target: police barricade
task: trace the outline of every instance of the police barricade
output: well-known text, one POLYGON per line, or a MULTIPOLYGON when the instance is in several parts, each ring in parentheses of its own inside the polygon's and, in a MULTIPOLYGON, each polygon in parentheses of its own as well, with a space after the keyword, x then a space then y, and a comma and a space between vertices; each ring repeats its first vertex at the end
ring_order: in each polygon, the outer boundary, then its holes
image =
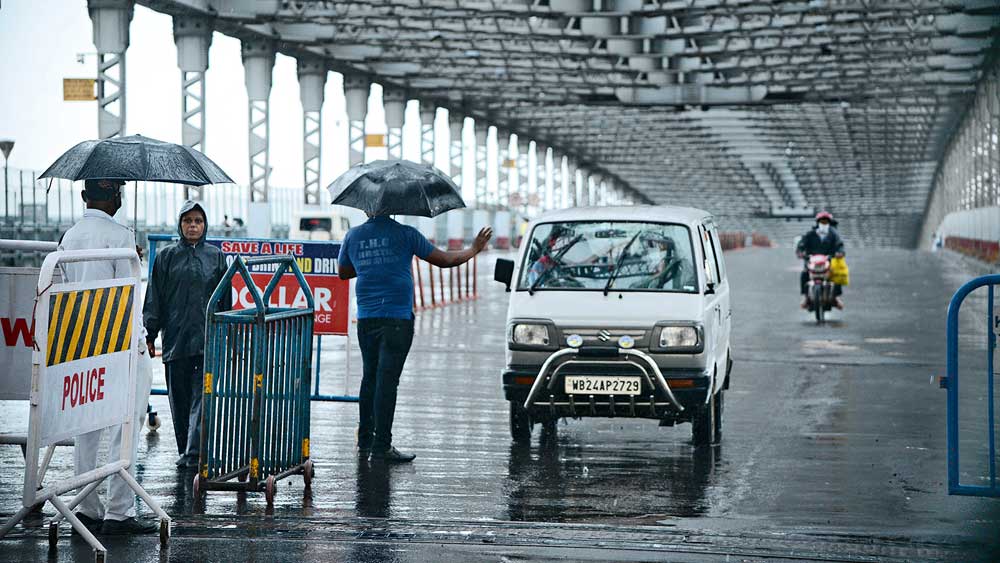
POLYGON ((1000 450, 997 446, 996 379, 995 365, 1000 329, 1000 316, 997 312, 995 301, 998 295, 996 288, 1000 285, 1000 273, 974 278, 956 291, 949 304, 946 325, 946 376, 940 379, 939 385, 947 391, 947 457, 948 489, 949 495, 1000 497, 1000 480, 997 473, 1000 450), (960 333, 960 311, 967 297, 982 286, 986 288, 985 332, 984 361, 978 362, 967 354, 961 360, 975 366, 966 373, 971 376, 984 375, 984 381, 971 380, 962 384, 971 386, 977 385, 973 392, 976 400, 960 402, 959 388, 960 361, 960 340, 967 340, 972 335, 960 333), (986 470, 978 475, 976 470, 961 470, 960 465, 960 446, 964 443, 985 459, 986 470), (960 417, 960 405, 965 408, 984 406, 985 412, 975 413, 976 417, 960 417), (975 428, 985 427, 985 443, 977 443, 975 428), (960 434, 960 423, 963 419, 969 427, 960 434), (963 476, 979 479, 973 482, 962 482, 963 476))
MULTIPOLYGON (((316 360, 311 401, 358 402, 357 396, 347 394, 351 369, 351 343, 349 338, 350 282, 337 276, 337 259, 341 244, 336 241, 306 241, 208 237, 205 243, 218 247, 226 257, 228 263, 232 264, 237 256, 249 257, 288 254, 294 257, 311 291, 315 304, 313 332, 316 337, 316 360), (345 347, 344 381, 345 395, 320 394, 320 358, 324 335, 343 336, 345 347)), ((275 294, 276 304, 296 306, 303 303, 305 292, 299 292, 297 283, 285 279, 275 294)), ((238 309, 255 306, 246 285, 238 277, 233 279, 233 306, 238 309)), ((178 235, 152 234, 148 236, 149 246, 149 272, 151 274, 159 243, 177 241, 178 235)), ((258 287, 263 287, 270 278, 271 271, 263 264, 249 268, 251 277, 256 279, 258 287)), ((167 395, 167 389, 152 389, 152 395, 167 395)))
MULTIPOLYGON (((0 528, 1 538, 37 504, 49 502, 95 550, 96 561, 104 561, 106 549, 71 511, 108 477, 118 476, 160 517, 160 540, 165 545, 169 536, 169 517, 128 472, 135 439, 134 429, 145 402, 138 377, 140 334, 140 262, 133 249, 103 249, 96 250, 53 252, 45 258, 39 273, 34 302, 35 331, 32 358, 25 474, 22 495, 22 509, 0 528), (106 464, 72 478, 38 488, 39 449, 72 437, 118 425, 123 429, 118 459, 108 459, 106 464), (131 269, 131 277, 74 283, 54 281, 55 268, 60 264, 108 260, 127 261, 131 269), (82 486, 81 491, 67 504, 59 496, 82 486)), ((50 525, 50 546, 58 539, 58 515, 50 525)))
MULTIPOLYGON (((38 278, 40 269, 36 267, 0 267, 0 329, 2 329, 3 345, 0 349, 0 400, 28 401, 30 397, 32 352, 34 340, 33 312, 38 278)), ((55 251, 58 243, 45 241, 0 240, 0 254, 42 255, 55 251)), ((72 446, 74 442, 70 437, 48 446, 40 465, 37 480, 38 484, 42 483, 56 446, 72 446)), ((17 445, 26 453, 27 432, 0 432, 0 444, 17 445)), ((39 515, 41 506, 37 506, 39 515)))
POLYGON ((194 479, 193 491, 196 503, 201 500, 201 493, 208 490, 264 491, 268 507, 272 507, 277 481, 293 474, 302 474, 308 491, 313 475, 313 465, 309 457, 310 387, 314 301, 308 286, 293 257, 285 256, 236 257, 210 299, 208 306, 199 470, 194 479), (274 307, 269 305, 272 294, 279 287, 285 272, 292 273, 304 297, 305 307, 274 307), (216 312, 217 305, 239 274, 254 304, 253 308, 216 312), (247 266, 276 263, 277 268, 262 293, 257 288, 247 266))

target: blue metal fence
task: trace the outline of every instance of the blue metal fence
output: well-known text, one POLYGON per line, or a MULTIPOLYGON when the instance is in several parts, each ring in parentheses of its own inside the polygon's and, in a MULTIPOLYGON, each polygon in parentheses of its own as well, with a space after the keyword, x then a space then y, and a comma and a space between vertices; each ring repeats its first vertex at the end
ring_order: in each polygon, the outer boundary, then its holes
POLYGON ((996 330, 1000 330, 1000 316, 995 315, 994 306, 995 287, 1000 284, 1000 273, 976 278, 962 286, 954 295, 950 303, 947 318, 947 376, 941 383, 947 390, 947 404, 948 486, 949 494, 960 495, 1000 497, 1000 486, 997 481, 996 468, 996 429, 994 388, 994 355, 997 344, 996 330), (986 394, 987 410, 988 469, 989 473, 988 485, 963 484, 960 480, 959 449, 959 313, 966 297, 975 290, 987 286, 987 363, 986 372, 987 390, 986 394))
POLYGON ((202 411, 199 474, 195 479, 194 495, 197 501, 204 490, 265 490, 268 506, 272 505, 277 481, 292 474, 302 474, 308 489, 313 473, 309 450, 310 420, 310 385, 314 304, 311 292, 293 257, 288 256, 237 257, 209 300, 206 328, 207 337, 202 411), (268 305, 272 294, 286 270, 294 275, 307 300, 306 308, 282 308, 268 305), (242 276, 256 305, 251 309, 216 312, 216 306, 228 290, 234 275, 242 276), (275 264, 279 267, 261 294, 254 285, 247 266, 255 264, 275 264))

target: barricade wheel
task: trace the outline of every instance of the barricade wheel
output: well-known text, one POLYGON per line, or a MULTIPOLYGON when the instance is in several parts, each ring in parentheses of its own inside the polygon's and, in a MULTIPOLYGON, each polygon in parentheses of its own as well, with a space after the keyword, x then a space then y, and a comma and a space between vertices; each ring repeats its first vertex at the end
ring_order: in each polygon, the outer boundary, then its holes
POLYGON ((274 499, 276 491, 276 483, 273 475, 268 477, 266 481, 265 492, 265 497, 268 508, 273 507, 274 503, 274 499))
POLYGON ((195 475, 193 481, 192 489, 192 493, 193 499, 196 504, 201 501, 201 479, 200 475, 195 475))
POLYGON ((166 547, 170 536, 169 521, 161 519, 160 522, 160 528, 159 533, 161 546, 166 547))
POLYGON ((311 484, 314 476, 314 465, 312 460, 307 460, 304 465, 303 472, 303 477, 304 483, 306 488, 311 488, 311 484))
POLYGON ((105 563, 106 559, 106 552, 100 551, 96 551, 95 549, 95 563, 105 563))
POLYGON ((48 537, 49 545, 50 549, 56 549, 58 541, 59 527, 57 523, 50 523, 48 533, 48 537))

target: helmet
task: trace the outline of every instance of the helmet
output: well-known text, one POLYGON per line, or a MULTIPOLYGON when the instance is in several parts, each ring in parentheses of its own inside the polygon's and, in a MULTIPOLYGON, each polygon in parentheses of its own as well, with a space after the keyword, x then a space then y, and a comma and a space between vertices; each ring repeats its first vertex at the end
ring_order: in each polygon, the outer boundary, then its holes
POLYGON ((825 219, 833 223, 833 216, 830 212, 824 211, 818 212, 815 217, 815 219, 818 223, 821 219, 825 219))

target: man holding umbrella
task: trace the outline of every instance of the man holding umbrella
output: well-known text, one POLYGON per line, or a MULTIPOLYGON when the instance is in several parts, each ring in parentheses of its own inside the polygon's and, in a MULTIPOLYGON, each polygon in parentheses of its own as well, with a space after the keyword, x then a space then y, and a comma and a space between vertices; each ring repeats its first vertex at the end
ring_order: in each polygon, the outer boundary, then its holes
MULTIPOLYGON (((82 195, 87 207, 81 219, 63 235, 58 250, 77 250, 115 248, 136 249, 135 236, 130 230, 113 219, 113 215, 121 208, 122 200, 120 190, 124 181, 87 179, 82 195)), ((159 529, 155 523, 136 520, 135 493, 121 477, 112 476, 109 485, 109 503, 106 511, 96 491, 85 497, 78 507, 77 516, 88 529, 105 534, 139 534, 154 533, 159 529)), ((62 264, 65 279, 70 282, 79 282, 131 277, 131 271, 127 261, 95 261, 62 264)), ((75 473, 79 475, 95 469, 97 465, 97 456, 103 430, 98 430, 77 436, 74 451, 75 473)), ((122 425, 110 427, 109 456, 113 459, 119 456, 122 440, 122 425)), ((128 457, 133 461, 128 470, 134 476, 136 465, 136 449, 141 421, 140 411, 133 427, 132 451, 128 457)), ((145 405, 145 397, 136 397, 138 401, 145 405)), ((140 362, 149 361, 141 357, 140 362)))
POLYGON ((443 251, 434 247, 416 228, 400 224, 391 218, 391 214, 420 215, 429 217, 464 205, 453 182, 434 168, 401 161, 380 161, 357 167, 347 172, 329 187, 334 196, 333 203, 360 208, 370 217, 368 221, 349 230, 340 249, 338 271, 342 280, 357 277, 355 292, 358 310, 358 338, 363 360, 363 375, 359 396, 359 423, 358 446, 359 456, 390 463, 412 462, 416 455, 399 452, 392 444, 392 429, 399 380, 414 336, 412 260, 414 256, 442 268, 456 267, 469 261, 486 247, 492 235, 492 229, 482 228, 470 248, 459 251, 443 251))

